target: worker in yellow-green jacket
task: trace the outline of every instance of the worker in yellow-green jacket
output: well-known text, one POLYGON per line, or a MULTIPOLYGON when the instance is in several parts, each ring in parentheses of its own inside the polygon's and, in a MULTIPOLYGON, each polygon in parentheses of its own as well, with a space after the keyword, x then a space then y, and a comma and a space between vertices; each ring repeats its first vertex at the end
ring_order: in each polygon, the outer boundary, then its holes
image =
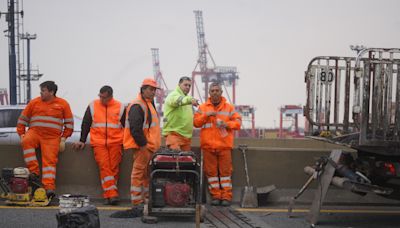
POLYGON ((163 129, 162 134, 165 138, 166 143, 167 147, 174 150, 187 151, 191 151, 191 141, 193 129, 193 106, 198 106, 198 100, 188 95, 188 94, 192 85, 192 80, 188 77, 185 76, 180 78, 177 88, 168 95, 165 101, 163 113, 164 113, 163 125, 163 129))

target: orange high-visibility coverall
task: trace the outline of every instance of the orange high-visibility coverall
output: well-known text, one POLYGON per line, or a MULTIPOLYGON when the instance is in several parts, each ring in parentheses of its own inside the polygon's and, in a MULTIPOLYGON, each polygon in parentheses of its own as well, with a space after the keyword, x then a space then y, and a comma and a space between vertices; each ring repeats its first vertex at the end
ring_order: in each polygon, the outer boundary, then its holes
POLYGON ((121 119, 125 110, 124 105, 118 101, 113 99, 108 102, 107 106, 104 106, 98 98, 97 100, 91 102, 89 106, 92 119, 92 124, 90 130, 90 143, 93 148, 95 158, 100 170, 100 175, 104 198, 109 198, 118 197, 118 192, 117 183, 119 176, 119 165, 121 161, 122 154, 123 132, 123 127, 121 124, 121 119))
POLYGON ((178 133, 174 132, 170 132, 169 134, 165 136, 165 142, 166 144, 170 149, 182 151, 190 151, 191 149, 191 138, 187 138, 183 136, 178 133))
POLYGON ((223 96, 220 103, 217 107, 212 104, 210 99, 205 103, 199 106, 198 110, 194 116, 194 127, 201 127, 200 139, 201 147, 204 157, 204 170, 208 180, 210 193, 213 199, 225 200, 232 201, 232 183, 231 179, 232 171, 232 166, 231 151, 233 146, 234 130, 239 130, 241 125, 241 117, 239 113, 235 111, 234 106, 228 103, 223 96), (216 126, 217 119, 223 120, 227 126, 226 130, 227 134, 224 138, 221 133, 221 129, 216 126), (211 116, 207 117, 207 112, 217 112, 216 116, 211 116))
POLYGON ((55 97, 52 101, 43 102, 40 97, 38 97, 30 101, 19 117, 17 125, 17 131, 20 136, 24 135, 21 141, 23 152, 24 160, 30 172, 40 175, 39 164, 36 155, 35 149, 40 147, 42 159, 42 182, 46 190, 55 190, 56 167, 58 160, 58 156, 61 137, 67 138, 73 133, 73 116, 69 105, 67 101, 61 98, 55 97), (25 127, 30 127, 26 133, 25 131, 25 127))
POLYGON ((151 100, 143 100, 140 93, 137 98, 130 103, 127 109, 126 120, 124 134, 124 149, 133 149, 133 166, 131 176, 131 188, 130 186, 131 201, 133 205, 138 205, 144 202, 143 195, 148 198, 149 177, 148 173, 149 163, 153 153, 159 149, 161 144, 161 132, 158 114, 153 105, 151 100), (129 116, 129 112, 134 104, 139 104, 144 113, 143 132, 147 141, 146 148, 148 149, 142 150, 137 144, 131 134, 130 129, 129 116), (149 119, 149 109, 151 113, 151 125, 149 119))

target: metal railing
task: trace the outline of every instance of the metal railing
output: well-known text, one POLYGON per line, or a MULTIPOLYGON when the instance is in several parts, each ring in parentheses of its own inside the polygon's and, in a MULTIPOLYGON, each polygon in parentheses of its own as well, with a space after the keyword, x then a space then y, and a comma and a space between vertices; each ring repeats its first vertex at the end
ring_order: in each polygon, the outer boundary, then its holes
POLYGON ((319 56, 311 60, 305 73, 305 82, 307 86, 307 101, 303 111, 308 123, 308 135, 316 135, 322 132, 328 132, 334 137, 351 136, 351 145, 361 147, 385 147, 400 154, 400 89, 400 49, 367 48, 360 51, 356 57, 319 56))

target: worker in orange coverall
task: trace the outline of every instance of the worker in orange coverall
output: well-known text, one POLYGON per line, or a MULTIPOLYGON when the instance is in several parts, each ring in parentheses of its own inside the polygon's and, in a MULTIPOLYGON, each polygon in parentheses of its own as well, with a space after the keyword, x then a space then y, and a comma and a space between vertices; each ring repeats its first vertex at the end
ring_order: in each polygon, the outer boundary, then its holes
POLYGON ((92 148, 93 148, 95 159, 99 167, 101 183, 103 191, 104 204, 109 205, 115 205, 119 204, 117 183, 119 176, 119 166, 121 161, 122 155, 123 131, 123 127, 125 123, 125 106, 120 102, 113 98, 113 90, 111 87, 106 85, 101 88, 99 94, 99 99, 92 101, 87 108, 82 123, 80 141, 74 143, 73 147, 76 149, 83 149, 90 130, 90 143, 92 148))
POLYGON ((40 84, 40 96, 30 101, 19 117, 17 125, 17 131, 21 139, 21 143, 23 150, 24 160, 31 174, 31 178, 38 179, 40 175, 39 164, 36 155, 35 149, 40 147, 42 160, 42 183, 49 198, 55 196, 55 189, 56 167, 58 160, 58 153, 65 150, 65 139, 73 134, 73 115, 67 101, 56 96, 58 86, 52 81, 46 81, 40 84), (30 128, 26 132, 26 127, 30 128))
POLYGON ((131 200, 134 208, 142 208, 144 204, 144 200, 143 195, 146 199, 148 197, 149 177, 148 172, 149 164, 152 154, 160 148, 161 140, 161 134, 159 117, 154 104, 154 97, 156 91, 159 87, 154 79, 150 78, 146 78, 142 83, 139 95, 128 106, 126 115, 127 121, 125 125, 124 138, 124 149, 129 150, 133 150, 133 167, 131 175, 131 186, 130 190, 131 200))
POLYGON ((234 106, 228 103, 222 95, 222 89, 220 84, 214 82, 210 84, 209 94, 210 96, 206 103, 200 105, 198 110, 194 116, 194 126, 200 128, 201 128, 200 139, 201 147, 204 158, 204 170, 208 181, 210 194, 211 194, 212 198, 211 204, 215 206, 219 205, 226 206, 230 206, 232 199, 232 183, 231 179, 232 171, 232 166, 231 151, 233 146, 234 134, 234 130, 239 130, 241 125, 241 118, 240 114, 236 112, 234 106))

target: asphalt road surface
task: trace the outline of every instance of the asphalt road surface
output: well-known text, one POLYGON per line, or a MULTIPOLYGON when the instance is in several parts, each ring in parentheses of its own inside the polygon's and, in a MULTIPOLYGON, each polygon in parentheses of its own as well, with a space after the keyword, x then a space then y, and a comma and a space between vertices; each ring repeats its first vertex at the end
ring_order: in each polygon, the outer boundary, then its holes
MULTIPOLYGON (((350 205, 344 206, 324 206, 319 218, 319 221, 316 227, 330 228, 335 227, 346 227, 350 228, 362 227, 381 228, 400 227, 400 203, 399 206, 354 206, 350 205)), ((308 210, 308 206, 300 206, 294 209, 292 218, 287 218, 287 209, 283 206, 269 207, 250 209, 240 208, 235 204, 231 208, 213 207, 208 209, 210 214, 206 215, 206 221, 200 226, 205 228, 212 227, 248 227, 237 224, 227 226, 221 225, 223 223, 214 223, 219 225, 213 225, 212 220, 216 218, 215 213, 219 210, 237 212, 242 215, 243 219, 252 223, 249 227, 282 228, 296 228, 311 227, 306 218, 308 210)), ((58 212, 58 207, 33 208, 20 207, 0 206, 0 228, 38 227, 42 228, 51 227, 57 227, 56 215, 58 212)), ((116 211, 128 209, 130 207, 104 207, 100 205, 96 207, 99 209, 101 227, 161 227, 181 228, 188 227, 195 227, 194 218, 190 217, 179 217, 159 218, 158 224, 143 224, 140 218, 128 218, 122 219, 110 218, 110 215, 116 211)))

